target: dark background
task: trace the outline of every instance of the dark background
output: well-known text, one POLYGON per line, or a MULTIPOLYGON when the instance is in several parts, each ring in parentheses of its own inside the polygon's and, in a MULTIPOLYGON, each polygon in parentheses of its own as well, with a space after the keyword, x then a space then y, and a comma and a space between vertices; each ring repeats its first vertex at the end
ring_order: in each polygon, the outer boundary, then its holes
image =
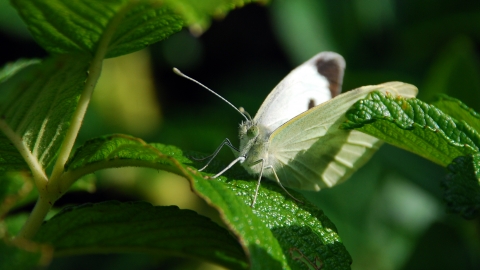
MULTIPOLYGON (((195 37, 186 29, 126 60, 112 59, 105 67, 104 75, 118 67, 117 77, 109 77, 97 90, 79 136, 79 143, 91 138, 111 133, 125 133, 141 137, 148 141, 175 145, 183 149, 211 153, 226 136, 237 144, 237 128, 242 117, 230 107, 212 94, 189 81, 176 76, 171 70, 174 66, 211 88, 237 106, 242 106, 253 116, 270 90, 293 68, 320 51, 331 50, 341 53, 348 62, 343 87, 346 91, 360 86, 396 80, 415 84, 420 89, 419 99, 432 102, 436 93, 448 93, 480 112, 480 1, 427 0, 325 1, 306 0, 298 1, 278 1, 266 6, 252 4, 231 12, 225 18, 214 20, 210 28, 201 36, 195 37), (122 93, 104 90, 113 82, 128 86, 126 80, 153 81, 150 96, 135 84, 122 93), (132 105, 131 101, 141 96, 148 97, 155 102, 132 105), (103 107, 114 108, 106 112, 103 107), (152 107, 148 112, 140 110, 152 107)), ((335 223, 344 242, 353 259, 352 269, 480 269, 480 228, 478 220, 467 221, 457 216, 446 213, 439 184, 447 170, 419 157, 385 144, 370 162, 345 183, 329 190, 305 193, 308 198, 316 202, 335 223)), ((168 174, 141 170, 121 169, 97 174, 97 191, 93 193, 79 192, 68 194, 57 203, 59 207, 70 204, 110 199, 131 200, 147 200, 155 204, 178 204, 215 217, 201 202, 194 198, 177 201, 189 192, 187 183, 168 174)), ((20 58, 45 58, 48 54, 32 40, 13 9, 8 9, 6 1, 0 0, 0 64, 20 58)), ((99 255, 56 259, 50 269, 75 266, 81 269, 94 263, 99 268, 128 269, 135 266, 146 269, 198 267, 194 262, 140 255, 99 255)), ((228 163, 234 157, 226 150, 218 158, 228 163)))

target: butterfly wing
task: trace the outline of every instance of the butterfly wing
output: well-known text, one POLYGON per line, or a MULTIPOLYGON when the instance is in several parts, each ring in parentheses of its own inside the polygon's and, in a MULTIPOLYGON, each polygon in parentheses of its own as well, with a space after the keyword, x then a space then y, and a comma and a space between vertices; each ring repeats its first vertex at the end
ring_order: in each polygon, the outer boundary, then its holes
MULTIPOLYGON (((372 136, 353 130, 345 130, 338 128, 346 120, 345 112, 358 100, 366 97, 369 92, 378 91, 387 92, 395 96, 415 97, 418 91, 415 86, 400 82, 390 82, 374 86, 365 86, 342 94, 333 99, 321 104, 289 121, 274 131, 270 137, 270 141, 268 153, 268 163, 274 167, 280 180, 284 186, 308 190, 319 190, 325 187, 331 187, 347 179, 352 173, 369 159, 380 145, 381 141, 372 136)), ((265 177, 275 180, 274 176, 268 172, 265 177)))
POLYGON ((269 132, 273 132, 277 128, 289 120, 311 108, 336 96, 341 92, 341 87, 345 66, 345 62, 342 56, 333 52, 323 52, 316 55, 289 73, 271 92, 261 106, 254 119, 254 123, 266 128, 269 132))

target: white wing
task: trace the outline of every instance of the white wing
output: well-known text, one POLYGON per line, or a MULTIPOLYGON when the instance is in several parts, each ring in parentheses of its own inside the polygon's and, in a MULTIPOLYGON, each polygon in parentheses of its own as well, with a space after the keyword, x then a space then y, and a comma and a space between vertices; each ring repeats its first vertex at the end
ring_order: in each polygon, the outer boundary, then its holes
POLYGON ((290 72, 272 91, 265 100, 254 118, 254 122, 261 126, 265 127, 270 133, 283 124, 294 117, 317 105, 329 100, 337 95, 341 92, 341 87, 345 66, 345 62, 342 56, 333 52, 323 52, 316 55, 309 60, 290 72))
MULTIPOLYGON (((415 86, 400 82, 390 82, 374 86, 365 86, 342 94, 294 118, 276 130, 271 134, 268 155, 268 164, 273 165, 281 182, 284 186, 309 190, 319 190, 325 187, 330 187, 345 180, 358 168, 366 162, 380 145, 381 141, 371 136, 355 130, 351 131, 339 129, 340 125, 346 120, 345 113, 356 101, 365 97, 372 91, 377 91, 387 92, 395 96, 415 97, 418 91, 415 86)), ((270 179, 276 180, 268 169, 265 176, 270 179)))

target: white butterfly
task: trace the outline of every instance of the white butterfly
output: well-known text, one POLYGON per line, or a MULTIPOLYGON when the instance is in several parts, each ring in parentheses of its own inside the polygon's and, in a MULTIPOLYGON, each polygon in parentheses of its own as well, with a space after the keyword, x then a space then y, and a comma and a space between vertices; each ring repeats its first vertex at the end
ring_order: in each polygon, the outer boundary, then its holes
MULTIPOLYGON (((345 130, 338 128, 346 119, 344 115, 355 102, 367 96, 370 92, 379 91, 396 96, 415 97, 418 91, 415 86, 400 82, 391 82, 378 85, 361 87, 340 95, 345 63, 342 56, 333 52, 321 52, 289 73, 273 90, 268 96, 253 119, 240 108, 239 112, 247 119, 239 125, 240 145, 238 151, 227 139, 219 146, 203 169, 207 167, 211 161, 224 145, 230 146, 238 157, 214 177, 218 177, 238 162, 251 174, 258 176, 258 182, 252 204, 252 208, 256 201, 262 176, 275 181, 293 198, 283 187, 317 191, 323 188, 331 187, 345 180, 371 157, 381 144, 379 139, 355 130, 345 130)), ((176 73, 186 77, 175 69, 176 73)), ((209 90, 221 98, 218 94, 207 88, 209 90)), ((233 105, 224 99, 229 104, 236 109, 233 105)))

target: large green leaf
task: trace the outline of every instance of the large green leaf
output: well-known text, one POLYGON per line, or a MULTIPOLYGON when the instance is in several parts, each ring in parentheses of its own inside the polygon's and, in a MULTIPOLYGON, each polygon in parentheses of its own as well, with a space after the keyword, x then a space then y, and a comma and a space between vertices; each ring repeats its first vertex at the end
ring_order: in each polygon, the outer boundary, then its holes
POLYGON ((22 70, 0 85, 2 96, 0 100, 0 113, 2 117, 0 121, 0 170, 10 170, 27 169, 27 162, 30 168, 35 167, 40 171, 50 164, 58 151, 69 125, 87 76, 88 64, 88 58, 83 58, 79 55, 73 56, 61 55, 44 60, 41 64, 31 65, 22 70))
POLYGON ((78 1, 58 0, 13 0, 12 2, 28 26, 32 34, 38 43, 51 53, 89 53, 93 54, 98 50, 107 50, 106 57, 113 57, 133 52, 165 38, 181 29, 183 25, 182 19, 169 8, 158 1, 140 1, 118 0, 103 1, 85 0, 78 1))
POLYGON ((50 243, 55 249, 56 255, 67 255, 104 252, 143 252, 169 254, 207 260, 235 269, 243 269, 247 267, 244 254, 241 248, 232 236, 227 231, 208 219, 189 210, 182 210, 175 206, 161 207, 156 207, 144 202, 125 203, 115 202, 105 202, 96 204, 88 204, 67 208, 42 225, 35 240, 44 243, 50 243))
POLYGON ((452 162, 454 158, 478 152, 480 145, 480 134, 465 122, 453 118, 432 105, 427 104, 417 99, 409 99, 397 98, 379 93, 372 93, 369 97, 356 103, 347 113, 348 120, 342 127, 347 128, 354 128, 379 138, 391 144, 415 153, 441 165, 446 166, 452 162))
POLYGON ((36 41, 50 53, 89 53, 93 55, 97 50, 105 50, 107 58, 127 54, 144 48, 151 44, 160 41, 181 30, 184 25, 190 26, 195 32, 200 33, 207 29, 213 16, 223 16, 230 10, 252 1, 226 0, 210 0, 206 1, 186 0, 167 0, 163 1, 147 0, 111 0, 107 1, 85 0, 74 1, 64 0, 12 0, 13 4, 25 22, 36 41))
POLYGON ((475 153, 477 154, 466 156, 462 156, 455 159, 448 167, 449 173, 446 178, 442 183, 442 186, 445 192, 444 198, 445 198, 448 207, 451 212, 460 214, 467 219, 478 217, 480 214, 480 153, 475 153))
POLYGON ((233 234, 237 236, 247 255, 253 269, 302 269, 306 267, 306 263, 314 265, 321 264, 327 269, 349 269, 351 260, 336 231, 335 227, 319 209, 304 200, 301 195, 292 191, 293 195, 305 203, 296 202, 282 191, 276 183, 265 181, 261 185, 256 205, 254 209, 249 206, 252 202, 256 181, 235 180, 233 176, 210 179, 203 173, 198 172, 193 166, 198 164, 191 162, 178 148, 157 144, 148 144, 138 139, 124 135, 112 135, 87 142, 80 148, 76 152, 66 166, 66 170, 61 179, 67 185, 72 181, 84 175, 100 169, 127 166, 138 166, 154 168, 165 170, 185 176, 191 183, 193 190, 208 203, 218 210, 223 220, 233 234), (300 258, 298 254, 304 254, 300 258))

